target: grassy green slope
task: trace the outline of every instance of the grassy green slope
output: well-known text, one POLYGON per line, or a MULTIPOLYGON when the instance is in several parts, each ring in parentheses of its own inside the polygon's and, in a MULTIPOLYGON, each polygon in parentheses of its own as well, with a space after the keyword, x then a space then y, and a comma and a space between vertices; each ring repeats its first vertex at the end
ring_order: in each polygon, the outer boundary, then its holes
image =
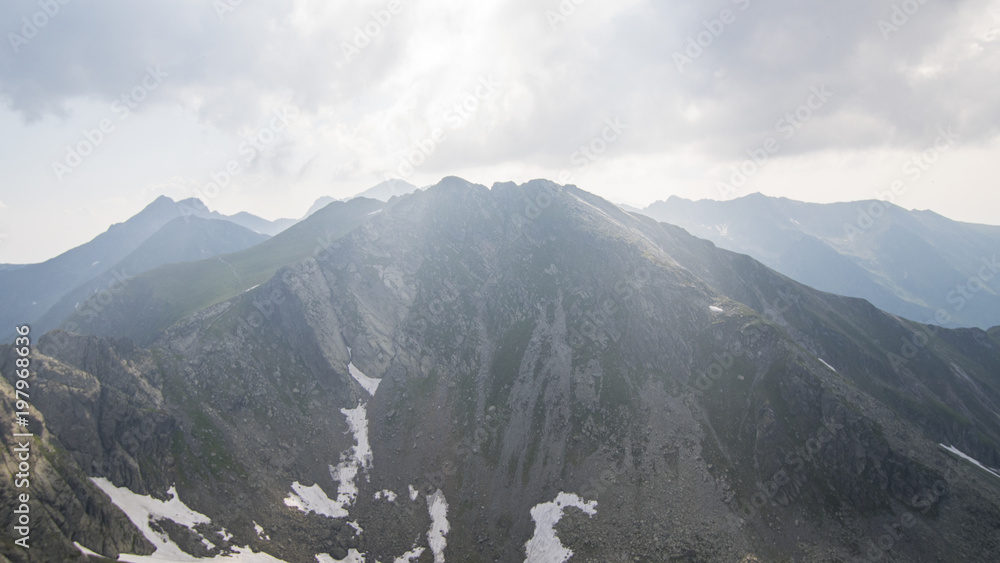
POLYGON ((67 331, 118 337, 128 337, 139 343, 148 343, 161 331, 186 316, 204 308, 229 299, 269 279, 280 268, 322 251, 325 247, 364 223, 385 204, 375 200, 357 198, 348 202, 336 202, 267 241, 243 251, 198 261, 165 265, 129 279, 111 297, 98 295, 84 303, 61 327, 67 331))

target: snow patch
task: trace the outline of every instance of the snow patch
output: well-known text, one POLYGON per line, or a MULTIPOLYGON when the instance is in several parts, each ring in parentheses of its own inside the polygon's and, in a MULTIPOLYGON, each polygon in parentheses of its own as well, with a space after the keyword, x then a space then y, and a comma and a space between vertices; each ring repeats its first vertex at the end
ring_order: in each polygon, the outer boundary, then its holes
POLYGON ((148 556, 121 554, 118 561, 133 563, 168 563, 187 562, 210 563, 214 562, 237 563, 286 563, 265 553, 255 553, 248 547, 232 547, 234 553, 226 555, 217 555, 211 558, 196 558, 184 552, 171 540, 167 534, 154 532, 150 526, 150 521, 168 519, 180 525, 186 526, 205 540, 193 527, 198 524, 210 524, 211 520, 206 516, 190 509, 179 498, 173 486, 167 491, 171 498, 167 501, 161 501, 146 495, 139 495, 126 488, 116 487, 105 478, 91 478, 92 482, 106 494, 118 508, 122 510, 133 524, 155 548, 154 554, 148 556))
POLYGON ((258 538, 268 542, 270 539, 268 535, 264 533, 264 528, 254 521, 252 521, 254 526, 255 531, 258 538))
POLYGON ((425 550, 425 547, 418 547, 414 546, 410 551, 400 556, 395 558, 393 563, 412 563, 417 560, 418 560, 425 550))
POLYGON ((139 495, 124 487, 120 488, 115 486, 106 478, 100 477, 91 479, 126 515, 155 549, 152 555, 159 559, 182 561, 194 561, 193 556, 183 552, 177 544, 171 540, 166 533, 153 531, 150 525, 151 521, 167 519, 193 530, 196 524, 206 524, 211 522, 209 518, 188 508, 178 497, 175 487, 171 486, 167 493, 171 498, 165 502, 147 495, 139 495))
POLYGON ((252 290, 260 286, 260 284, 257 284, 245 290, 244 289, 244 293, 250 292, 252 290))
POLYGON ((344 559, 335 559, 331 556, 327 554, 320 554, 315 556, 318 563, 365 563, 364 555, 355 549, 351 549, 348 554, 344 559))
POLYGON ((341 413, 345 415, 351 432, 353 433, 356 443, 347 455, 349 460, 366 470, 371 467, 373 459, 373 454, 368 437, 368 426, 365 405, 361 404, 354 409, 340 409, 341 413))
POLYGON ((74 546, 85 555, 91 556, 104 557, 100 554, 96 553, 77 542, 74 542, 74 546))
POLYGON ((374 500, 379 500, 383 498, 389 502, 395 502, 398 495, 394 492, 389 490, 384 490, 376 492, 374 495, 374 500))
POLYGON ((820 358, 817 358, 820 362, 828 368, 836 373, 837 373, 837 370, 832 366, 824 360, 820 358))
POLYGON ((428 510, 431 520, 431 525, 427 534, 428 544, 434 556, 434 563, 445 563, 444 550, 447 544, 446 537, 449 531, 450 527, 447 517, 447 513, 448 505, 444 494, 439 488, 431 495, 427 497, 428 510))
POLYGON ((1000 472, 999 472, 984 465, 977 460, 952 446, 946 446, 943 444, 939 444, 940 447, 958 456, 983 469, 996 477, 1000 478, 1000 472))
POLYGON ((377 390, 381 380, 379 379, 369 377, 351 363, 349 363, 348 366, 349 372, 353 379, 359 383, 369 394, 373 396, 377 390))
POLYGON ((415 502, 420 492, 411 485, 408 485, 409 495, 409 497, 411 501, 415 502))
POLYGON ((376 392, 381 380, 379 379, 369 377, 356 367, 353 364, 353 354, 351 349, 349 346, 347 349, 351 359, 348 364, 348 370, 353 379, 359 383, 373 397, 376 392))
POLYGON ((355 445, 341 454, 342 460, 338 465, 329 467, 332 479, 338 483, 337 496, 336 501, 330 499, 318 484, 306 487, 296 482, 292 485, 293 492, 284 501, 286 505, 307 513, 312 512, 334 518, 348 517, 347 507, 355 503, 359 491, 355 479, 359 471, 369 469, 372 465, 373 454, 369 443, 366 411, 363 403, 354 409, 340 409, 346 418, 349 428, 355 439, 355 445))
POLYGON ((278 559, 266 553, 260 552, 253 552, 249 547, 233 547, 234 553, 226 556, 221 555, 210 558, 194 558, 188 555, 189 559, 163 559, 156 556, 142 556, 122 554, 118 560, 125 563, 174 563, 183 562, 206 563, 288 563, 283 560, 278 559))
POLYGON ((710 311, 714 313, 723 313, 724 311, 723 309, 717 306, 713 305, 709 307, 710 311))
POLYGON ((338 484, 338 494, 337 501, 340 506, 344 507, 344 516, 347 516, 346 507, 354 504, 358 494, 358 489, 354 481, 358 471, 358 467, 351 462, 345 461, 335 467, 329 466, 331 476, 338 484))
POLYGON ((535 523, 535 530, 533 536, 525 543, 526 555, 525 563, 562 563, 566 561, 572 556, 573 552, 562 545, 553 528, 563 516, 566 507, 575 507, 581 510, 589 516, 596 514, 597 501, 584 502, 578 495, 560 492, 553 502, 540 503, 531 509, 530 513, 535 523))
POLYGON ((338 493, 338 501, 334 501, 327 496, 318 483, 307 488, 296 481, 292 485, 293 492, 283 501, 288 506, 297 509, 305 513, 313 512, 333 518, 341 518, 348 516, 348 512, 341 501, 338 493))
POLYGON ((347 524, 352 528, 355 530, 355 536, 359 535, 364 532, 362 528, 357 522, 353 521, 348 521, 347 524))

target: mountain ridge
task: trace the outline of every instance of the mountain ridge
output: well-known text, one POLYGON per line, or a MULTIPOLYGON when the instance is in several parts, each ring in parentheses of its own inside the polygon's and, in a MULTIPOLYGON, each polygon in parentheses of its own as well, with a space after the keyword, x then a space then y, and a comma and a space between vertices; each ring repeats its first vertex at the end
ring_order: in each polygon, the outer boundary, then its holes
POLYGON ((986 272, 987 279, 981 279, 983 260, 995 262, 996 248, 1000 247, 1000 227, 956 222, 932 212, 910 211, 880 200, 844 203, 814 204, 754 194, 725 202, 710 200, 692 201, 677 197, 652 204, 640 213, 680 226, 727 249, 748 254, 771 267, 813 287, 840 294, 866 298, 886 310, 916 320, 945 325, 991 327, 1000 322, 1000 296, 989 282, 996 273, 996 267, 986 272))
MULTIPOLYGON (((625 212, 591 193, 542 180, 486 187, 450 177, 428 190, 395 199, 355 227, 280 268, 258 286, 179 318, 140 348, 126 340, 53 332, 38 347, 53 364, 109 373, 100 384, 135 391, 135 412, 162 412, 163 423, 131 425, 137 429, 177 428, 154 441, 128 440, 98 428, 112 465, 88 473, 135 492, 162 495, 172 481, 184 503, 233 535, 229 546, 248 546, 294 562, 353 552, 384 561, 435 543, 451 560, 523 560, 536 528, 533 509, 560 500, 593 508, 594 515, 570 508, 553 527, 558 542, 582 560, 649 559, 713 560, 852 559, 891 551, 894 558, 951 557, 984 562, 995 552, 1000 521, 1000 490, 987 474, 937 444, 952 446, 988 466, 1000 466, 999 347, 995 330, 952 330, 916 323, 880 311, 866 301, 819 292, 676 227, 625 212), (906 517, 907 526, 883 549, 880 535, 906 517), (440 502, 453 527, 431 535, 440 502), (371 461, 352 463, 363 442, 371 447, 371 461), (356 495, 343 484, 352 470, 356 495), (155 452, 171 443, 169 458, 155 452), (377 379, 375 391, 361 382, 377 379)), ((71 438, 57 408, 44 413, 60 438, 71 438)), ((82 468, 91 458, 75 455, 82 468)))

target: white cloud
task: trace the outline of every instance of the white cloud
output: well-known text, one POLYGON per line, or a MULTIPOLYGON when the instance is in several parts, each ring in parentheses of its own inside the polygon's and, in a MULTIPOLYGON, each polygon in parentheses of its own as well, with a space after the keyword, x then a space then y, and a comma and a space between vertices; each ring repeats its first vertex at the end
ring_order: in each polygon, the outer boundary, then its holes
MULTIPOLYGON (((885 39, 878 22, 892 18, 892 1, 849 0, 840 3, 728 0, 709 5, 691 0, 568 3, 512 1, 403 0, 401 9, 387 17, 388 0, 341 3, 306 0, 279 4, 243 3, 220 19, 209 2, 190 0, 153 0, 143 2, 97 1, 67 4, 43 31, 18 50, 0 49, 0 124, 9 134, 0 141, 0 161, 6 184, 30 186, 36 197, 18 199, 0 188, 2 197, 30 218, 57 204, 73 210, 91 200, 122 196, 129 201, 105 212, 104 224, 122 220, 127 209, 139 209, 161 189, 173 198, 192 194, 231 159, 245 137, 265 125, 273 108, 291 102, 303 115, 208 205, 225 213, 246 210, 269 217, 300 215, 318 195, 346 196, 372 186, 410 157, 439 127, 446 135, 407 179, 421 186, 453 173, 484 183, 555 175, 569 166, 574 152, 594 138, 607 118, 617 116, 631 126, 625 135, 585 169, 573 168, 575 182, 608 198, 644 203, 676 193, 691 197, 716 197, 719 174, 775 133, 775 122, 805 102, 813 86, 825 86, 836 94, 773 156, 767 173, 754 177, 755 189, 800 198, 837 199, 837 189, 818 193, 807 180, 796 187, 782 182, 807 161, 833 167, 809 171, 820 185, 838 180, 876 184, 880 168, 842 170, 834 164, 843 158, 858 162, 911 152, 931 143, 940 127, 953 127, 963 135, 954 156, 977 154, 999 138, 1000 108, 994 94, 1000 87, 1000 1, 968 0, 925 4, 885 39), (132 90, 152 63, 169 74, 85 163, 59 184, 50 173, 51 161, 107 115, 114 101, 132 90), (500 86, 458 121, 453 110, 486 76, 500 86), (705 28, 724 8, 737 15, 716 37, 705 28), (674 53, 686 54, 692 39, 706 44, 679 73, 674 53), (576 7, 553 27, 549 13, 562 5, 576 7)), ((990 187, 990 177, 961 173, 962 185, 950 185, 948 193, 969 204, 952 206, 959 219, 979 212, 990 187)), ((0 3, 0 21, 17 21, 38 8, 32 1, 0 3)), ((64 230, 81 242, 95 230, 69 222, 64 230)), ((50 255, 58 242, 35 239, 34 250, 50 255)))

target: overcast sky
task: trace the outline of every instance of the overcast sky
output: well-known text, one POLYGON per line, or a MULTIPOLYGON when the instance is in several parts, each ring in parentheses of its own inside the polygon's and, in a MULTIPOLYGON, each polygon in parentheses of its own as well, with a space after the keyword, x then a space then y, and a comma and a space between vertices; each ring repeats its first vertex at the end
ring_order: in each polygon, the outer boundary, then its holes
POLYGON ((362 2, 214 0, 4 0, 0 10, 0 263, 41 261, 87 240, 137 212, 157 196, 199 197, 212 209, 227 213, 245 210, 270 219, 301 216, 318 196, 347 197, 392 176, 422 186, 454 174, 482 184, 542 177, 576 185, 616 202, 642 206, 669 197, 728 199, 753 192, 819 202, 882 198, 896 181, 895 202, 907 208, 930 209, 958 220, 1000 224, 1000 0, 770 0, 660 1, 610 0, 403 0, 362 2))

